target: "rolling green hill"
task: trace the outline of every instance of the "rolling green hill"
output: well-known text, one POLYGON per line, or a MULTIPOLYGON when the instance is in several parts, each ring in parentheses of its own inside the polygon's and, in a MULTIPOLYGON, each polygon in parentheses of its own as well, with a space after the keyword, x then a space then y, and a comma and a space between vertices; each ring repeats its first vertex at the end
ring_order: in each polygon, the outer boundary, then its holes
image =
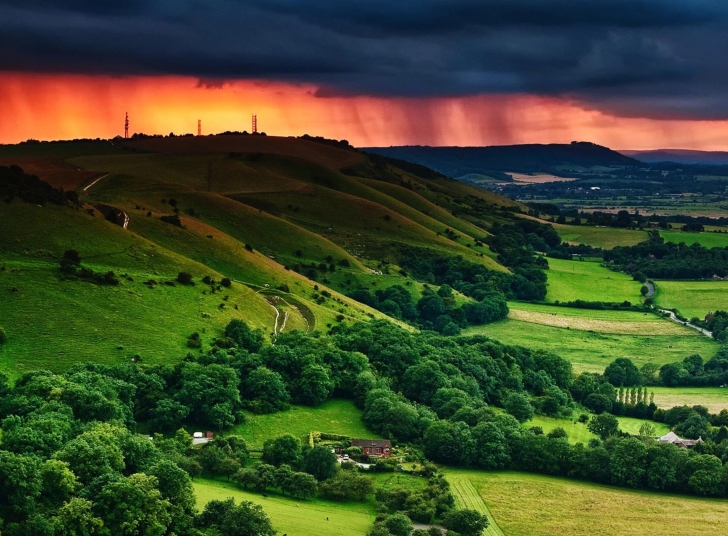
MULTIPOLYGON (((435 174, 420 176, 387 163, 384 168, 366 164, 369 157, 354 150, 301 139, 243 136, 130 140, 120 144, 99 141, 3 146, 2 165, 20 162, 55 187, 75 188, 82 202, 80 207, 37 206, 17 200, 0 205, 0 219, 5 222, 0 243, 0 316, 9 341, 0 348, 0 369, 13 376, 34 368, 66 369, 76 362, 91 360, 113 363, 126 361, 173 362, 187 354, 187 337, 198 331, 205 346, 212 342, 231 318, 240 318, 274 338, 280 330, 324 330, 338 322, 381 318, 385 315, 344 295, 359 286, 375 290, 395 285, 407 286, 416 300, 423 294, 423 284, 398 269, 401 250, 431 252, 448 257, 460 257, 493 270, 507 271, 482 242, 491 223, 508 219, 507 208, 518 204, 435 174), (58 262, 67 249, 78 250, 83 265, 98 273, 115 272, 120 284, 110 286, 62 277, 58 262), (129 221, 126 230, 104 219, 100 203, 122 211, 129 221), (205 275, 218 282, 227 277, 234 283, 225 289, 200 282, 205 275), (174 283, 180 271, 193 275, 194 287, 174 283)), ((470 300, 459 294, 454 297, 458 305, 470 300)))

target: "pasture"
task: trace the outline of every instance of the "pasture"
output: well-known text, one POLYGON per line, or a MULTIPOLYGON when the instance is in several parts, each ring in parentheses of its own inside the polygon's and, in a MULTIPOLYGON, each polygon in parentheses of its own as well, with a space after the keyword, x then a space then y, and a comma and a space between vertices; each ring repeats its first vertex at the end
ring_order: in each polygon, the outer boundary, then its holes
POLYGON ((375 513, 373 504, 369 502, 345 502, 341 503, 326 501, 319 499, 309 499, 304 501, 270 493, 265 498, 261 494, 241 490, 236 485, 219 480, 197 479, 193 484, 197 500, 198 509, 202 510, 207 503, 213 500, 225 500, 232 497, 237 504, 241 501, 249 501, 261 505, 278 533, 293 536, 317 536, 323 534, 333 534, 345 536, 364 536, 374 523, 375 513))
POLYGON ((611 249, 617 246, 628 246, 635 245, 648 239, 647 233, 643 231, 624 229, 590 226, 550 223, 561 237, 562 241, 577 245, 582 244, 598 247, 605 249, 611 249))
POLYGON ((315 408, 307 406, 292 406, 289 410, 271 414, 257 415, 250 413, 246 413, 247 421, 232 428, 229 433, 243 437, 251 449, 261 449, 265 440, 274 438, 289 433, 297 437, 316 431, 345 435, 355 438, 377 438, 381 437, 367 429, 361 421, 361 412, 351 400, 335 399, 327 401, 315 408))
POLYGON ((134 281, 122 277, 119 286, 98 285, 85 281, 60 279, 56 264, 35 262, 21 263, 6 262, 4 270, 0 270, 0 317, 9 339, 0 348, 0 370, 12 377, 33 370, 63 371, 78 363, 92 361, 113 364, 129 363, 132 359, 143 363, 177 363, 191 350, 186 345, 188 335, 199 332, 205 348, 221 334, 226 324, 233 318, 242 318, 254 328, 263 328, 265 333, 272 329, 275 313, 263 298, 244 286, 236 284, 222 293, 203 293, 208 287, 199 283, 194 286, 168 286, 162 283, 175 279, 177 273, 159 274, 128 270, 123 271, 134 281), (159 284, 149 288, 144 282, 155 279, 159 284))
POLYGON ((728 501, 716 499, 705 499, 624 489, 553 477, 515 472, 489 472, 448 469, 444 471, 451 484, 467 480, 473 486, 504 534, 508 536, 591 536, 595 534, 618 534, 622 536, 639 536, 664 533, 667 526, 672 533, 684 533, 696 536, 714 536, 728 514, 728 501))
POLYGON ((616 302, 629 301, 633 303, 639 303, 641 298, 640 292, 641 284, 626 274, 611 271, 597 262, 585 261, 573 261, 548 258, 549 264, 546 301, 551 302, 559 301, 564 302, 573 301, 579 299, 589 301, 616 302))
POLYGON ((728 409, 728 388, 714 387, 649 387, 650 391, 654 391, 654 401, 657 406, 663 409, 668 409, 676 406, 689 405, 687 406, 701 405, 707 407, 710 412, 715 414, 720 413, 721 410, 728 409))
MULTIPOLYGON (((562 428, 567 432, 569 443, 573 444, 580 443, 586 444, 589 440, 597 437, 588 430, 586 423, 575 422, 578 415, 575 413, 572 419, 560 419, 541 415, 537 415, 530 421, 523 424, 527 428, 537 426, 541 427, 544 433, 547 434, 554 429, 558 427, 562 428)), ((639 435, 639 430, 643 423, 650 423, 655 429, 655 438, 669 432, 669 426, 652 421, 620 416, 618 417, 620 430, 631 435, 639 435)))
POLYGON ((728 247, 728 233, 724 232, 719 233, 709 232, 695 233, 671 230, 672 231, 660 231, 660 235, 666 242, 677 243, 683 242, 688 245, 697 243, 707 248, 711 248, 718 247, 723 248, 728 247))
POLYGON ((706 360, 713 356, 719 348, 718 343, 692 330, 686 330, 684 335, 629 335, 609 334, 548 326, 509 319, 487 325, 471 327, 462 332, 466 335, 481 334, 508 345, 517 345, 554 352, 571 362, 576 372, 603 372, 605 367, 617 357, 630 357, 639 368, 646 363, 662 364, 679 361, 692 354, 698 353, 706 360))
POLYGON ((688 318, 697 317, 703 319, 706 314, 720 309, 725 310, 728 306, 728 281, 656 281, 656 302, 660 307, 668 309, 676 309, 684 316, 688 318))
POLYGON ((663 335, 691 335, 688 329, 678 324, 665 319, 655 314, 632 311, 594 310, 589 310, 520 302, 512 302, 508 304, 510 310, 508 318, 519 321, 561 328, 574 329, 604 333, 636 335, 647 333, 663 335))

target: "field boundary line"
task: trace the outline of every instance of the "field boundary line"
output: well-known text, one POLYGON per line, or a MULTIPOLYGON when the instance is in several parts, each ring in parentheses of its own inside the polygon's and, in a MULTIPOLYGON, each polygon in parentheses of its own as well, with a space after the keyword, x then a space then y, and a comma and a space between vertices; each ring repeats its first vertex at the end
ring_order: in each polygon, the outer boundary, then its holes
POLYGON ((496 522, 482 497, 469 479, 458 475, 450 475, 449 480, 455 493, 456 502, 462 507, 477 511, 482 514, 488 516, 489 524, 484 533, 487 536, 506 536, 496 522))

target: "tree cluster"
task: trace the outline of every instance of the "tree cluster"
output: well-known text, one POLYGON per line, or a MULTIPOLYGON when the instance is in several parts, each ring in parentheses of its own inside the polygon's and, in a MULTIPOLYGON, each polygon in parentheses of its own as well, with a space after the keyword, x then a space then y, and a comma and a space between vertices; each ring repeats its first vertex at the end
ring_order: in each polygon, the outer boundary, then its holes
POLYGON ((56 189, 46 182, 33 175, 26 174, 23 169, 15 165, 8 166, 0 166, 0 197, 9 203, 16 197, 27 203, 42 205, 49 203, 62 206, 68 205, 78 206, 78 195, 73 191, 66 192, 62 189, 56 189))
POLYGON ((616 268, 631 274, 641 273, 650 278, 679 280, 711 278, 715 275, 722 277, 728 276, 728 248, 717 247, 709 249, 697 243, 688 246, 684 243, 666 243, 657 231, 652 231, 649 240, 633 246, 618 246, 609 251, 604 251, 604 260, 610 262, 616 268))
POLYGON ((99 536, 148 534, 152 535, 175 534, 182 536, 233 536, 241 533, 237 527, 252 527, 243 533, 255 536, 275 534, 265 514, 250 503, 226 504, 223 509, 212 503, 198 516, 190 477, 175 461, 174 453, 187 449, 192 441, 185 432, 183 439, 155 440, 132 432, 136 388, 133 384, 109 375, 79 367, 65 374, 56 375, 46 372, 24 374, 10 389, 4 376, 0 382, 0 416, 2 420, 3 440, 0 452, 0 512, 2 534, 13 536, 53 536, 78 535, 99 536))

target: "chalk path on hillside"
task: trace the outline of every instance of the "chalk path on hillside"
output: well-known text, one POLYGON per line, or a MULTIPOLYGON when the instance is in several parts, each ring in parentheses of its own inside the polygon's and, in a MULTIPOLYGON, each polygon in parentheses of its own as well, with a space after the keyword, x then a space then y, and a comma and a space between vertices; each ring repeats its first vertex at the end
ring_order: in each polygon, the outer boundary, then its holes
POLYGON ((503 532, 497 524, 480 494, 468 478, 457 474, 448 475, 447 480, 451 483, 454 494, 459 507, 474 510, 487 517, 490 523, 483 533, 485 536, 505 536, 503 532))

